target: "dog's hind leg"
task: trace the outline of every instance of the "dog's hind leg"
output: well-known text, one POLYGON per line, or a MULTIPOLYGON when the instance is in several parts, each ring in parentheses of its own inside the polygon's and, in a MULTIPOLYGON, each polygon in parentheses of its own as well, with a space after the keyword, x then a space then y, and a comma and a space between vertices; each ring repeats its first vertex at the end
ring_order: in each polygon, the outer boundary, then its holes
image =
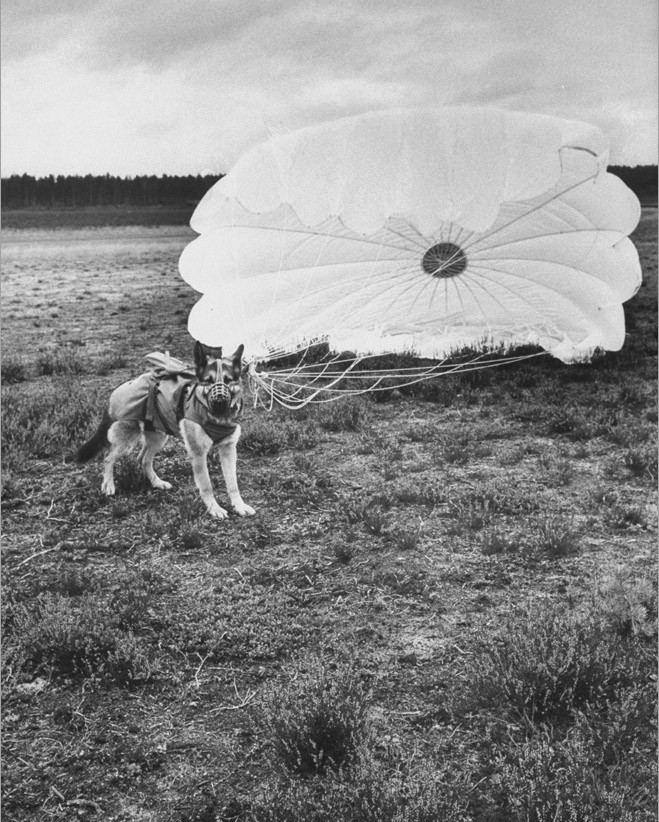
POLYGON ((112 424, 108 430, 107 437, 110 444, 110 449, 104 460, 104 474, 101 489, 104 494, 111 496, 115 494, 114 473, 114 466, 118 458, 127 455, 138 443, 140 432, 139 421, 117 421, 112 424))
POLYGON ((151 431, 143 430, 143 444, 138 459, 141 467, 145 475, 153 488, 161 490, 170 490, 172 485, 158 477, 153 466, 153 460, 158 451, 164 446, 168 439, 168 435, 160 431, 151 431))

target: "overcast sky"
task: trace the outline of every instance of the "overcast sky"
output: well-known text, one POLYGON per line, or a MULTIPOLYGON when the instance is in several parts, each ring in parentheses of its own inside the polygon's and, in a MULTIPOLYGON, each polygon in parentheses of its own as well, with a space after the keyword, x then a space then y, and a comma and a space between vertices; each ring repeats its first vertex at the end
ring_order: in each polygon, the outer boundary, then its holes
POLYGON ((341 0, 45 0, 2 0, 2 174, 192 174, 225 172, 247 147, 273 134, 351 113, 402 106, 457 104, 483 104, 583 119, 605 128, 612 142, 611 163, 657 163, 657 0, 341 0))

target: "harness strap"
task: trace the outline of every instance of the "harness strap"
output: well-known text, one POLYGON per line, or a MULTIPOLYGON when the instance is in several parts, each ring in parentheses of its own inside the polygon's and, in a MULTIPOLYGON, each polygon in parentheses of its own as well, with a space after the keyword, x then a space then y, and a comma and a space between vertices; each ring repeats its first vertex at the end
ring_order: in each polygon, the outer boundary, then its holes
POLYGON ((154 422, 156 415, 156 394, 158 389, 159 381, 153 374, 150 375, 149 388, 147 398, 145 417, 145 428, 148 430, 155 430, 154 422))
MULTIPOLYGON (((190 394, 190 388, 193 384, 192 380, 185 381, 178 392, 178 396, 175 411, 177 427, 173 431, 171 425, 158 408, 157 397, 160 386, 161 380, 171 378, 167 376, 162 377, 152 373, 150 377, 145 413, 144 423, 147 430, 161 430, 171 436, 179 436, 178 425, 185 415, 185 403, 190 394)), ((198 383, 194 383, 195 388, 198 383)))
POLYGON ((193 395, 199 383, 190 381, 185 384, 180 392, 176 408, 176 417, 177 423, 181 422, 185 415, 185 409, 188 398, 193 395))
MULTIPOLYGON (((158 402, 161 381, 172 379, 167 375, 163 376, 152 373, 150 375, 144 415, 144 424, 147 431, 160 430, 172 436, 179 436, 178 424, 186 417, 198 423, 214 441, 218 442, 230 435, 234 431, 242 411, 243 403, 241 398, 234 420, 229 423, 216 423, 212 418, 207 416, 208 408, 202 398, 196 396, 196 390, 201 383, 194 380, 185 380, 176 391, 176 404, 173 410, 176 422, 177 430, 172 430, 174 418, 170 415, 165 417, 158 402), (197 403, 201 403, 204 409, 201 415, 196 407, 197 403)), ((176 375, 174 379, 180 379, 180 375, 176 375)))

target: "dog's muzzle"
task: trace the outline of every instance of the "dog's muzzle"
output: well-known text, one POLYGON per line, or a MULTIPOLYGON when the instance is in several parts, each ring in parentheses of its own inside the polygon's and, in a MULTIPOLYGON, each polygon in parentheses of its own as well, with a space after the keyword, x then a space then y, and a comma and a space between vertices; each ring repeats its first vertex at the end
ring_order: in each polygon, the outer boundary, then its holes
POLYGON ((232 397, 230 389, 224 383, 214 383, 208 391, 207 395, 207 399, 211 412, 217 415, 224 415, 229 409, 232 397))

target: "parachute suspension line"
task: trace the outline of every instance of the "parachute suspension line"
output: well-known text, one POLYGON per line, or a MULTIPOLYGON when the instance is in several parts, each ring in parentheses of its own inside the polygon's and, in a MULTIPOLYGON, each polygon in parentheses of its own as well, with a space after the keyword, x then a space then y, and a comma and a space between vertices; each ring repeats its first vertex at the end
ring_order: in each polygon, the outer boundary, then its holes
POLYGON ((298 409, 310 404, 318 404, 380 391, 388 391, 408 387, 436 377, 459 374, 498 367, 504 364, 512 364, 548 354, 544 350, 530 354, 499 358, 485 362, 482 361, 486 354, 479 355, 467 363, 449 363, 445 361, 428 366, 410 367, 391 369, 358 370, 356 366, 369 357, 357 357, 350 361, 333 358, 325 363, 317 363, 286 370, 268 372, 257 370, 255 361, 249 365, 248 371, 254 406, 260 405, 270 411, 275 403, 290 410, 298 409), (338 387, 343 380, 356 380, 363 384, 353 387, 338 387), (347 362, 349 366, 339 371, 329 369, 347 362), (381 384, 386 380, 388 384, 381 384))
MULTIPOLYGON (((515 362, 548 353, 543 351, 527 355, 503 356, 489 360, 481 366, 478 364, 487 356, 485 352, 475 356, 472 360, 465 363, 450 362, 450 358, 445 358, 441 361, 431 365, 415 366, 403 366, 396 368, 369 369, 357 370, 353 367, 348 378, 360 379, 377 375, 388 377, 452 372, 457 368, 463 367, 464 370, 473 370, 477 367, 489 367, 515 362)), ((314 368, 334 376, 337 372, 330 372, 326 370, 328 365, 341 365, 347 363, 355 366, 367 359, 375 358, 381 355, 370 355, 366 356, 341 359, 333 358, 329 363, 312 363, 290 369, 279 369, 268 372, 257 372, 268 376, 285 378, 298 375, 306 376, 314 368)), ((339 373, 346 375, 346 368, 339 373)))

